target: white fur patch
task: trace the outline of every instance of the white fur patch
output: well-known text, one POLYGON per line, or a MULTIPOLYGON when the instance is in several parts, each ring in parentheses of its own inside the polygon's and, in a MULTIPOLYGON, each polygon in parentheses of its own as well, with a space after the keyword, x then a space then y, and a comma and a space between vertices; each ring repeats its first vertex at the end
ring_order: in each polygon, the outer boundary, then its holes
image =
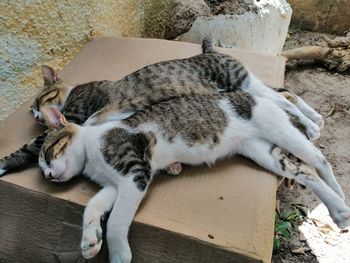
POLYGON ((179 136, 174 138, 172 142, 170 142, 163 138, 158 126, 154 123, 142 124, 137 128, 144 131, 152 130, 156 135, 157 139, 157 143, 153 152, 151 166, 153 170, 163 169, 171 163, 177 162, 195 165, 203 163, 210 165, 214 163, 219 158, 234 154, 239 149, 241 142, 250 137, 254 136, 256 132, 251 122, 238 117, 231 104, 226 98, 218 102, 219 107, 223 110, 228 118, 228 124, 220 138, 220 143, 216 145, 208 144, 196 144, 192 146, 188 146, 186 142, 179 136), (246 131, 243 134, 242 131, 246 131))
POLYGON ((43 120, 43 117, 41 112, 36 110, 36 109, 33 108, 32 111, 35 119, 43 120))
POLYGON ((135 113, 135 111, 130 111, 128 112, 113 112, 109 113, 106 117, 105 122, 112 121, 117 121, 125 119, 129 117, 135 113))
POLYGON ((129 112, 111 112, 106 115, 103 119, 99 119, 98 116, 96 116, 92 115, 91 117, 87 119, 83 125, 84 126, 92 126, 97 125, 103 123, 114 121, 119 121, 125 119, 129 117, 135 113, 135 111, 131 111, 129 112))
POLYGON ((300 111, 307 117, 313 121, 315 123, 321 128, 324 126, 324 121, 323 117, 312 108, 300 98, 298 98, 296 104, 295 104, 300 111))
POLYGON ((3 169, 0 168, 0 175, 2 175, 8 170, 3 169))

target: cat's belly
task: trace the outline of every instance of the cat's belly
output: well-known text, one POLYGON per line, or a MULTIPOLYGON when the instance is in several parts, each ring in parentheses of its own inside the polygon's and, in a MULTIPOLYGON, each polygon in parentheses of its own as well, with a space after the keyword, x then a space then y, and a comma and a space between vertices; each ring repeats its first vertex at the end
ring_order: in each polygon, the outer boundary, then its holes
POLYGON ((171 143, 162 138, 158 138, 157 143, 153 151, 151 166, 153 170, 163 169, 172 163, 177 162, 193 165, 205 163, 209 165, 213 164, 218 159, 231 156, 233 154, 235 154, 240 147, 242 142, 252 137, 254 133, 254 129, 249 129, 249 127, 244 127, 235 123, 230 123, 221 136, 219 136, 219 142, 215 143, 211 142, 207 143, 197 143, 190 145, 180 137, 175 138, 171 143))

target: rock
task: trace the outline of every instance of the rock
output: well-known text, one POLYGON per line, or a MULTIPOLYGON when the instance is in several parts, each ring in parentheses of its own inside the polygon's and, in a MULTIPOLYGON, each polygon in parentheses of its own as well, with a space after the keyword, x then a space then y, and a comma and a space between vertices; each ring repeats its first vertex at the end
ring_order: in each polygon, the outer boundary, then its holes
POLYGON ((298 240, 297 239, 293 239, 288 242, 288 247, 290 250, 294 250, 299 248, 302 247, 302 243, 298 240))
POLYGON ((299 241, 301 241, 302 242, 307 240, 307 239, 304 234, 303 232, 299 231, 299 241))
POLYGON ((305 254, 305 252, 311 251, 311 248, 307 247, 302 247, 298 248, 291 250, 292 253, 297 254, 305 254))
POLYGON ((173 0, 171 8, 170 6, 169 17, 166 22, 164 36, 167 39, 173 39, 189 30, 194 22, 198 16, 205 16, 210 14, 210 9, 204 0, 173 0))
POLYGON ((210 7, 212 15, 225 14, 236 14, 238 15, 243 14, 247 11, 253 11, 258 8, 257 7, 254 3, 254 1, 238 0, 205 0, 209 7, 210 7))
POLYGON ((234 13, 234 10, 230 10, 229 14, 221 14, 214 16, 198 16, 189 31, 180 36, 179 40, 196 43, 200 43, 205 36, 210 36, 218 42, 239 47, 241 49, 274 55, 279 54, 282 50, 287 34, 292 12, 290 5, 284 0, 263 0, 257 1, 249 0, 239 1, 245 6, 250 6, 246 8, 244 13, 242 8, 237 8, 238 15, 234 13), (252 5, 256 6, 253 9, 252 5))

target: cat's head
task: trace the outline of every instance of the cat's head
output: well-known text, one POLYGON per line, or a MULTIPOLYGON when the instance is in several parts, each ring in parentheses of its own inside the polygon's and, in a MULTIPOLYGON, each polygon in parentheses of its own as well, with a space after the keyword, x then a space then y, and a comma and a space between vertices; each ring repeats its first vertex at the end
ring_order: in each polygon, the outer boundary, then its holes
POLYGON ((81 127, 75 124, 67 122, 63 115, 55 108, 43 107, 42 110, 43 116, 50 127, 50 131, 46 138, 39 154, 39 165, 45 176, 45 178, 54 182, 64 182, 69 180, 73 177, 80 174, 84 168, 85 162, 85 158, 84 147, 78 138, 81 127))
POLYGON ((41 124, 44 124, 44 119, 41 110, 42 107, 53 107, 59 109, 57 110, 62 110, 65 99, 68 94, 70 90, 70 86, 65 83, 61 80, 59 78, 57 74, 54 69, 48 66, 44 65, 41 68, 44 81, 44 86, 40 88, 40 92, 36 97, 31 107, 35 120, 41 124))

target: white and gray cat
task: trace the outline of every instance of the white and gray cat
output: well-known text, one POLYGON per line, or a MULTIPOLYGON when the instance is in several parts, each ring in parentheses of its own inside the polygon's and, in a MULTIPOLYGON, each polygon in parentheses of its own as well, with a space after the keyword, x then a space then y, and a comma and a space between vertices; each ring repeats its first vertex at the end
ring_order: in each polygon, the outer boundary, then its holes
POLYGON ((89 202, 84 212, 83 231, 81 246, 84 257, 89 258, 94 257, 99 252, 102 242, 102 233, 100 221, 105 212, 112 209, 107 226, 107 239, 111 263, 126 263, 131 261, 132 256, 128 241, 128 231, 137 209, 146 193, 155 173, 172 163, 178 162, 193 165, 205 163, 209 165, 221 158, 239 154, 247 157, 266 169, 284 177, 291 178, 311 189, 327 207, 332 218, 339 227, 346 227, 350 225, 350 208, 344 203, 344 193, 337 182, 330 165, 323 155, 298 129, 293 126, 287 113, 269 99, 238 91, 234 93, 207 95, 196 95, 179 98, 157 104, 136 113, 125 120, 109 122, 98 126, 80 126, 66 121, 63 116, 55 108, 42 108, 48 123, 63 126, 50 133, 41 150, 39 158, 39 164, 47 179, 56 182, 65 182, 75 176, 83 173, 103 187, 89 202), (295 162, 286 156, 283 151, 291 153, 306 163, 316 168, 317 174, 303 164, 295 162))

